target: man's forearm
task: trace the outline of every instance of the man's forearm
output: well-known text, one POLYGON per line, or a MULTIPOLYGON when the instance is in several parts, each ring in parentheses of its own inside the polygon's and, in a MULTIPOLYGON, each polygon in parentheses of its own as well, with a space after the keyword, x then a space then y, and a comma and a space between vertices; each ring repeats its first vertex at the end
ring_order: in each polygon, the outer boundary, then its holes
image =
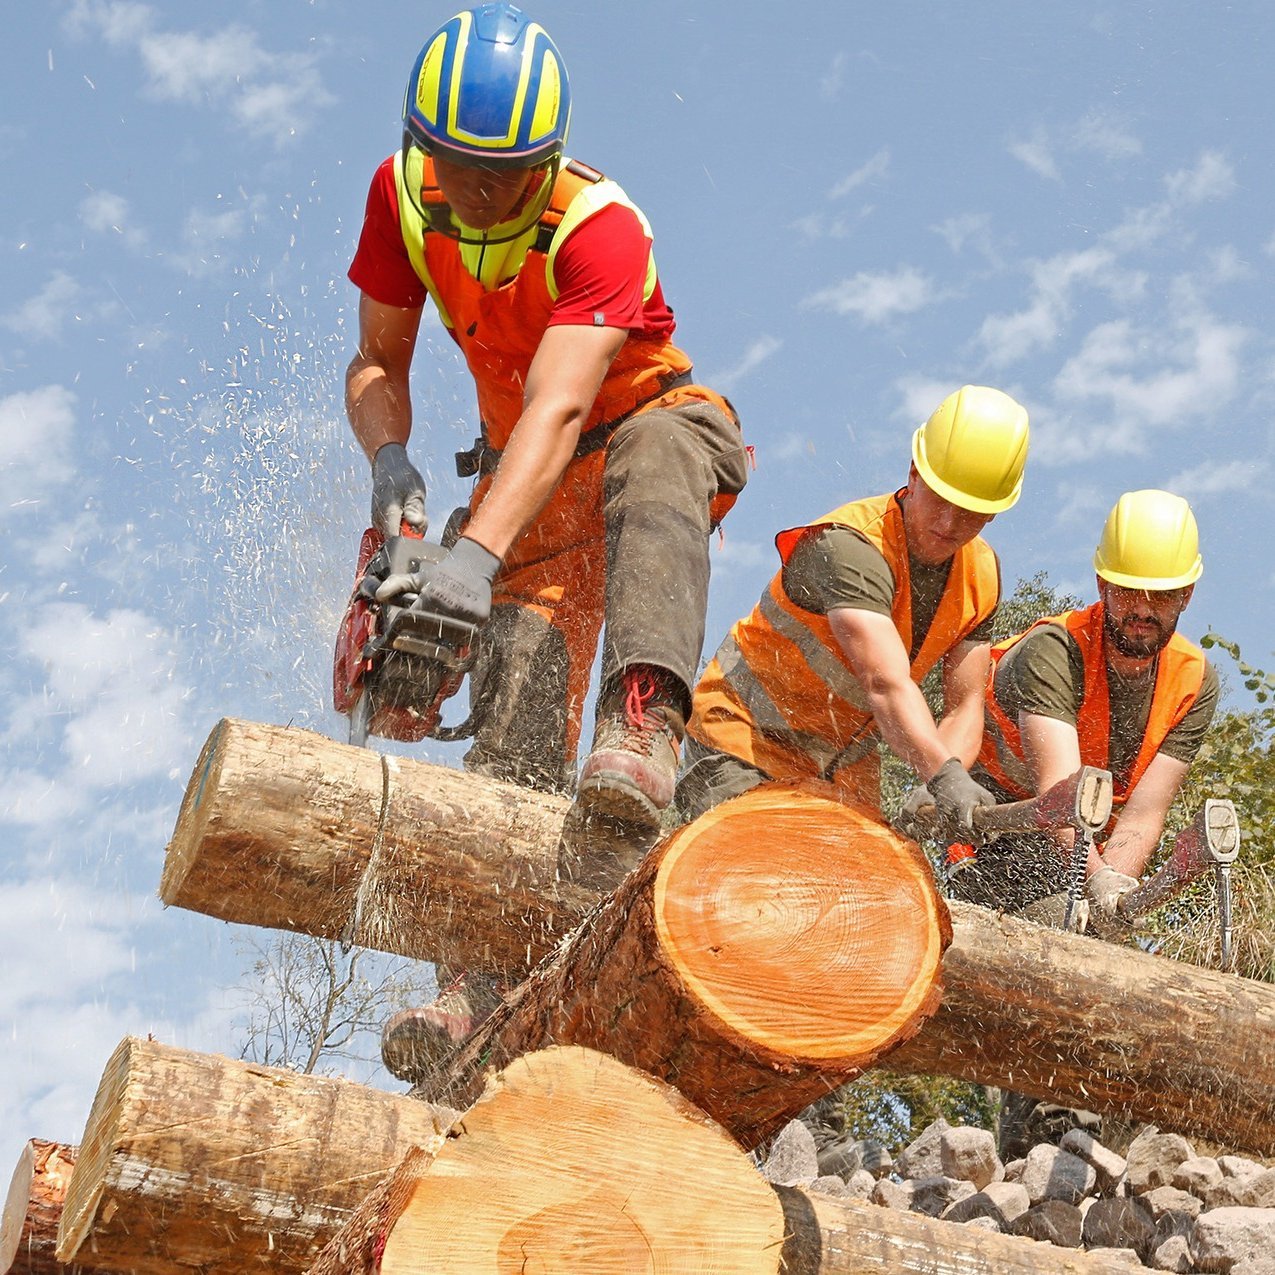
POLYGON ((883 739, 895 754, 914 769, 923 779, 928 779, 954 753, 936 728, 927 703, 917 685, 909 680, 905 682, 865 687, 868 703, 883 739))
POLYGON ((410 395, 407 383, 397 384, 383 366, 373 361, 358 357, 349 365, 346 378, 346 408, 352 431, 370 461, 385 443, 407 443, 411 430, 411 410, 410 395))
POLYGON ((504 450, 493 484, 466 528, 465 535, 502 559, 547 502, 558 486, 573 456, 581 432, 577 414, 528 406, 504 450))

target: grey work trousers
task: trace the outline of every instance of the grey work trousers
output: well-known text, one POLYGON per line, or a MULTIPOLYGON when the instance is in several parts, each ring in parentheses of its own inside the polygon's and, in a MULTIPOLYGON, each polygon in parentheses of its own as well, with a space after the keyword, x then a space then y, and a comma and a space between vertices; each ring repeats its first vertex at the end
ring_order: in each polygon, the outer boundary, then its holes
MULTIPOLYGON (((604 451, 573 460, 552 500, 515 546, 496 581, 492 618, 484 628, 470 690, 478 730, 465 760, 466 769, 548 792, 572 791, 580 730, 589 679, 603 625, 602 684, 604 696, 627 667, 642 664, 666 670, 683 688, 685 714, 703 643, 714 501, 739 494, 747 482, 748 459, 737 420, 708 401, 687 400, 631 415, 614 430, 604 451)), ((488 481, 476 489, 473 509, 482 501, 488 481)))

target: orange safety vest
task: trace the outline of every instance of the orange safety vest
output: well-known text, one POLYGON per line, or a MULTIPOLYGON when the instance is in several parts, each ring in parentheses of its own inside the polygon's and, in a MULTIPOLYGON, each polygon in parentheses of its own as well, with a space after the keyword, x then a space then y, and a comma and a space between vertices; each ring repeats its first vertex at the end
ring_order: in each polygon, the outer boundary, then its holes
MULTIPOLYGON (((546 210, 516 243, 486 247, 461 244, 455 239, 431 230, 405 191, 402 158, 394 160, 400 227, 410 261, 434 301, 442 321, 459 346, 476 384, 485 445, 497 452, 505 447, 523 409, 525 384, 530 365, 548 325, 558 292, 552 269, 560 243, 584 219, 614 202, 633 208, 650 235, 644 218, 616 184, 583 164, 567 159, 558 175, 546 210)), ((639 408, 697 399, 724 405, 724 400, 706 388, 689 384, 690 358, 673 343, 631 334, 608 370, 582 434, 619 422, 639 408)), ((435 183, 432 160, 425 159, 421 197, 442 216, 450 215, 435 183)), ((648 264, 644 295, 651 296, 657 280, 653 257, 648 264)))
MULTIPOLYGON (((752 614, 734 625, 696 688, 688 733, 704 745, 743 759, 775 778, 817 777, 841 782, 839 772, 869 758, 875 763, 876 726, 861 688, 825 616, 797 608, 784 591, 781 571, 775 575, 752 614)), ((999 600, 999 572, 994 553, 978 536, 956 553, 933 621, 910 666, 915 683, 991 615, 999 600)), ((913 646, 909 561, 899 492, 846 504, 810 526, 840 525, 857 531, 882 553, 894 574, 895 588, 891 617, 906 651, 913 646)), ((808 526, 780 532, 775 543, 785 564, 808 526)))
MULTIPOLYGON (((987 690, 984 739, 978 763, 1008 794, 1023 798, 1033 795, 1018 722, 1010 717, 995 695, 995 672, 1006 653, 1031 632, 1047 623, 1064 627, 1079 646, 1085 676, 1076 726, 1082 764, 1108 769, 1110 760, 1110 705, 1102 605, 1101 601, 1086 608, 1039 620, 1023 633, 994 645, 992 652, 993 662, 987 690)), ((1123 784, 1115 775, 1114 804, 1122 807, 1170 733, 1185 718, 1201 690, 1207 659, 1200 649, 1175 632, 1168 645, 1160 652, 1148 721, 1138 753, 1123 784)))

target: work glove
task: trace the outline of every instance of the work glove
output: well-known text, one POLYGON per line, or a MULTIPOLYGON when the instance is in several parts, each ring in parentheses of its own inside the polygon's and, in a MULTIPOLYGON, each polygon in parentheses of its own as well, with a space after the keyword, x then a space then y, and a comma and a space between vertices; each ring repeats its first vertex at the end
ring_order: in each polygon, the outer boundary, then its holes
POLYGON ((920 823, 917 818, 917 811, 923 807, 931 807, 935 804, 933 797, 925 783, 914 788, 907 798, 894 822, 899 831, 916 841, 936 835, 938 829, 934 823, 920 823))
POLYGON ((405 445, 397 443, 386 443, 378 449, 372 461, 373 488, 371 514, 372 525, 386 537, 399 535, 404 522, 424 535, 428 524, 425 506, 426 490, 423 478, 408 458, 405 445))
POLYGON ((1122 897, 1137 887, 1139 881, 1105 865, 1089 877, 1085 886, 1085 894, 1090 904, 1089 915, 1089 930, 1097 937, 1112 942, 1120 942, 1128 938, 1134 930, 1134 923, 1120 915, 1119 904, 1122 897))
POLYGON ((447 615, 478 626, 485 623, 491 612, 493 582, 502 561, 474 540, 462 536, 444 559, 430 568, 414 573, 391 574, 377 589, 376 600, 385 602, 404 592, 415 592, 419 595, 412 609, 447 615))
MULTIPOLYGON (((1018 913, 1020 917, 1047 928, 1064 929, 1068 897, 1068 892, 1062 891, 1036 900, 1023 907, 1018 913)), ((1079 934, 1084 932, 1091 916, 1090 904, 1085 898, 1077 900, 1072 910, 1070 932, 1079 934)))
POLYGON ((947 759, 925 784, 934 801, 940 825, 946 835, 962 834, 967 835, 973 832, 972 813, 977 807, 995 805, 996 797, 974 781, 957 757, 947 759))

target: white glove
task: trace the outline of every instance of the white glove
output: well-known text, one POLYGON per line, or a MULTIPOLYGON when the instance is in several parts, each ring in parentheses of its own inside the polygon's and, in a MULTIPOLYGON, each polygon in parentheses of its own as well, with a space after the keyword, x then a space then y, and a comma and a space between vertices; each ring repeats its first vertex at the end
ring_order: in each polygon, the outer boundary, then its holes
POLYGON ((1104 865, 1089 877, 1085 886, 1085 894, 1090 903, 1089 927, 1096 936, 1111 941, 1122 941, 1130 935, 1134 928, 1133 923, 1122 916, 1119 910, 1120 900, 1139 885, 1138 880, 1117 871, 1109 866, 1104 865))

